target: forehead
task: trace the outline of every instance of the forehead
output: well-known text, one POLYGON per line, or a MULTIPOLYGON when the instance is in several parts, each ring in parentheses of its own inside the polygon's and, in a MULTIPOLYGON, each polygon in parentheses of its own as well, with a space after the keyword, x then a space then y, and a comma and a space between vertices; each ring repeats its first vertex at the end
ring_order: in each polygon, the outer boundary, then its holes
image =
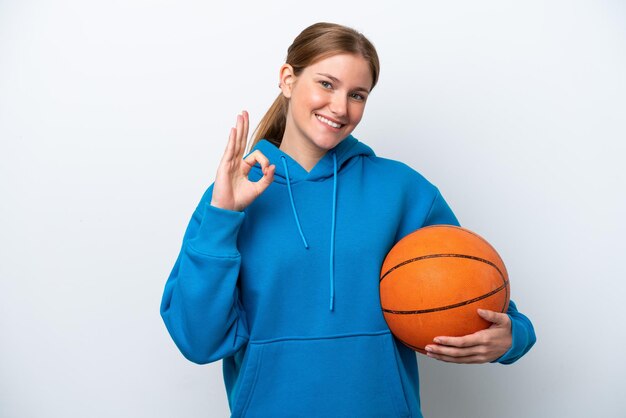
POLYGON ((337 54, 318 61, 305 68, 303 72, 313 76, 322 73, 332 76, 341 82, 350 85, 370 87, 373 81, 369 63, 367 60, 360 55, 354 54, 337 54))

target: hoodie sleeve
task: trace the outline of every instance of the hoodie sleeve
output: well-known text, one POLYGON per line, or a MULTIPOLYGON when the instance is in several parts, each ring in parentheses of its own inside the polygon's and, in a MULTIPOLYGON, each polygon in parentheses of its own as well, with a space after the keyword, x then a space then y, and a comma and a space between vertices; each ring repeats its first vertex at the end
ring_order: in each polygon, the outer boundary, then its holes
POLYGON ((449 225, 460 226, 459 222, 449 206, 442 196, 438 189, 437 189, 432 202, 424 223, 423 226, 444 224, 449 225))
MULTIPOLYGON (((499 358, 493 361, 493 363, 510 364, 516 361, 529 351, 536 341, 534 328, 530 320, 523 314, 518 311, 516 305, 513 300, 510 300, 507 313, 511 321, 512 344, 508 351, 499 358)), ((439 224, 446 224, 460 226, 458 220, 438 190, 437 191, 434 198, 423 226, 439 224)))
POLYGON ((218 360, 236 352, 248 341, 249 336, 244 312, 238 296, 237 286, 241 257, 236 245, 238 233, 245 216, 244 212, 221 209, 210 205, 210 201, 213 185, 211 185, 194 212, 185 232, 181 250, 166 283, 160 306, 160 313, 170 335, 181 352, 187 359, 195 363, 204 364, 218 360))

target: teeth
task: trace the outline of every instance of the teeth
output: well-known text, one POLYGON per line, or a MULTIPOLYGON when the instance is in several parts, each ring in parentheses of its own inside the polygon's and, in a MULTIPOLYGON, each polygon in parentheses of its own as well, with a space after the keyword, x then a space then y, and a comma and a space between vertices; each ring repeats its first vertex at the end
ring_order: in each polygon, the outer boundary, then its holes
POLYGON ((317 119, 327 124, 332 127, 337 128, 339 128, 343 125, 335 123, 319 115, 316 115, 317 119))

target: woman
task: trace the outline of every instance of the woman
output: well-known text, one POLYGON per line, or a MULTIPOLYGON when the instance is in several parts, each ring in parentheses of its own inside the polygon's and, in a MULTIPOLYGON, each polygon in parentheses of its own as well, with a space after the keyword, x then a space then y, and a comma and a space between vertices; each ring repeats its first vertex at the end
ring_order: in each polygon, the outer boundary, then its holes
MULTIPOLYGON (((189 223, 179 255, 166 284, 160 309, 169 333, 186 359, 201 364, 223 359, 223 372, 232 416, 265 417, 420 417, 420 410, 416 353, 394 339, 384 321, 379 300, 379 272, 385 256, 395 243, 414 230, 430 224, 459 224, 437 188, 405 164, 376 156, 371 148, 350 135, 362 118, 367 98, 377 81, 380 66, 374 46, 360 33, 340 25, 319 22, 305 29, 293 42, 279 74, 281 92, 259 125, 250 153, 243 157, 248 134, 248 113, 238 115, 214 182, 204 194, 189 223)), ((482 311, 478 313, 493 323, 491 328, 466 337, 442 337, 427 348, 430 356, 445 361, 464 363, 514 362, 529 350, 535 340, 532 324, 511 302, 508 313, 482 311)))

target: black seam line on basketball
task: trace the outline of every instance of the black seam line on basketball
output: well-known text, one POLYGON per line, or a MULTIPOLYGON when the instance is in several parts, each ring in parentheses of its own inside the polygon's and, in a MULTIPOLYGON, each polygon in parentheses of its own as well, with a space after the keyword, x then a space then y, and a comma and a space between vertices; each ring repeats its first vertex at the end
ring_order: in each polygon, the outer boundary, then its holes
POLYGON ((505 278, 503 274, 497 266, 492 262, 488 260, 478 257, 462 254, 434 254, 430 255, 422 256, 407 260, 391 268, 380 278, 381 283, 383 279, 393 271, 405 265, 410 263, 427 259, 447 257, 464 258, 473 260, 485 263, 495 268, 498 272, 502 278, 505 278))
POLYGON ((510 288, 508 285, 505 290, 506 294, 504 302, 504 303, 500 311, 501 313, 505 313, 506 309, 505 310, 506 306, 510 299, 510 288))
POLYGON ((505 284, 490 292, 475 298, 454 304, 446 306, 435 308, 419 310, 407 311, 400 311, 385 309, 382 310, 387 313, 396 314, 417 314, 430 313, 444 310, 451 309, 467 305, 479 301, 497 293, 508 286, 508 281, 506 281, 505 284))

